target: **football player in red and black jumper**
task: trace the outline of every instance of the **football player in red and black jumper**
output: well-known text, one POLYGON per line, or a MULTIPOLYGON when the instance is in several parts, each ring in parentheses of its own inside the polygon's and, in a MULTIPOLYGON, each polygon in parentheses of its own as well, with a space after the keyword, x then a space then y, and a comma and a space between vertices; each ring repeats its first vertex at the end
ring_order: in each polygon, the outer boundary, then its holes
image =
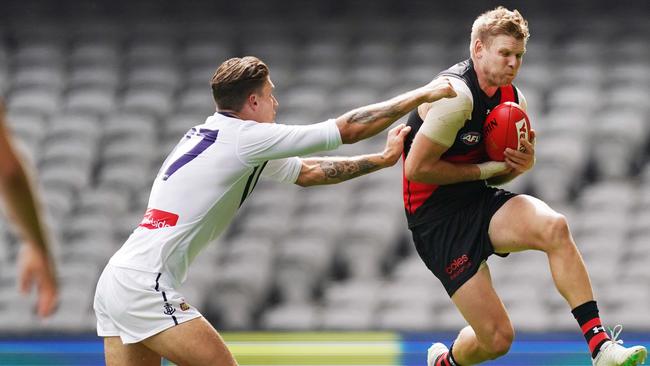
POLYGON ((527 22, 518 11, 499 7, 478 16, 472 27, 469 58, 442 72, 437 76, 449 78, 458 96, 422 105, 410 115, 408 125, 412 128, 405 142, 403 191, 406 214, 418 253, 426 265, 439 279, 468 324, 459 334, 450 349, 440 343, 435 343, 429 348, 428 365, 470 365, 497 358, 507 353, 513 341, 514 331, 505 308, 493 287, 486 259, 493 253, 502 256, 522 250, 540 250, 547 255, 555 286, 568 303, 588 344, 594 365, 636 365, 643 362, 648 351, 642 346, 626 348, 606 333, 601 323, 587 270, 569 230, 566 219, 542 201, 527 195, 518 195, 492 187, 506 182, 531 169, 534 164, 534 131, 521 141, 522 150, 505 149, 505 162, 488 161, 483 144, 483 125, 489 111, 502 102, 513 101, 526 108, 526 102, 522 94, 512 83, 520 68, 529 35, 527 22))

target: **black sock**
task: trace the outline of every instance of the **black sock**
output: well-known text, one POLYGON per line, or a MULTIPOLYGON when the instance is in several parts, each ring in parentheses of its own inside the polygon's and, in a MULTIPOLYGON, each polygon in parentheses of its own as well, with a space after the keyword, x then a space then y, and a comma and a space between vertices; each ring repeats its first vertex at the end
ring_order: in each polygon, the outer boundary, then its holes
POLYGON ((601 345, 610 339, 601 323, 599 316, 599 313, 596 301, 589 301, 579 306, 572 310, 572 313, 579 324, 590 350, 592 358, 596 357, 600 351, 601 345))
POLYGON ((454 359, 452 351, 453 350, 453 346, 454 344, 452 343, 449 349, 448 355, 448 359, 451 365, 452 366, 462 366, 454 359))

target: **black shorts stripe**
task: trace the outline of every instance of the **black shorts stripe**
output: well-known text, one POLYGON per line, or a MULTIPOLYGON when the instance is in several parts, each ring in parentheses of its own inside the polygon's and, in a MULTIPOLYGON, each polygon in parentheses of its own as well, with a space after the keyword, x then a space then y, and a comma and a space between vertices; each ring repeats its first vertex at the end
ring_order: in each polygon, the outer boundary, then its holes
POLYGON ((170 313, 165 313, 170 315, 176 326, 177 325, 179 324, 177 318, 173 315, 171 315, 175 310, 172 305, 168 302, 165 291, 160 291, 159 288, 159 280, 161 276, 161 273, 158 273, 155 283, 155 289, 157 292, 161 292, 164 304, 165 309, 170 308, 170 313))
POLYGON ((158 282, 161 276, 161 273, 158 273, 157 277, 155 281, 155 290, 158 291, 159 291, 159 282, 158 282))

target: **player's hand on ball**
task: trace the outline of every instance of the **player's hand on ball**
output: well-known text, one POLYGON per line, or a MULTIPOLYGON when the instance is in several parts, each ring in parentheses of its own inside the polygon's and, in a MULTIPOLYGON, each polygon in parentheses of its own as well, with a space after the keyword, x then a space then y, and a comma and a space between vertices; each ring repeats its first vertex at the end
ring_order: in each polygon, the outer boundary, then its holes
POLYGON ((404 124, 400 124, 389 130, 386 145, 382 155, 386 163, 386 166, 390 166, 394 165, 401 156, 403 151, 404 145, 404 140, 406 136, 410 131, 411 127, 404 124))
POLYGON ((457 95, 453 87, 450 82, 448 78, 437 78, 425 86, 429 91, 427 96, 428 102, 433 102, 440 99, 445 98, 451 98, 457 95))
POLYGON ((531 129, 529 135, 529 140, 522 138, 521 143, 522 150, 520 151, 506 147, 504 154, 506 164, 515 171, 519 173, 523 173, 531 169, 535 163, 535 131, 531 129))

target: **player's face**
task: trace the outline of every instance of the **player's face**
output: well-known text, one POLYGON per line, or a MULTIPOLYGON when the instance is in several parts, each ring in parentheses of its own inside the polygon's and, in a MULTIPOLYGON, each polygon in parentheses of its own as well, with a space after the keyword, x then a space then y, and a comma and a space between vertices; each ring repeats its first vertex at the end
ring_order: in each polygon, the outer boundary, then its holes
POLYGON ((257 122, 272 123, 276 120, 275 119, 277 108, 279 104, 273 95, 274 85, 270 79, 268 78, 257 97, 257 102, 258 104, 256 112, 257 116, 257 122))
POLYGON ((522 62, 525 51, 525 44, 524 40, 519 40, 511 36, 505 35, 497 35, 481 50, 481 56, 480 61, 482 65, 482 69, 488 82, 494 86, 501 86, 511 84, 517 75, 522 62))

